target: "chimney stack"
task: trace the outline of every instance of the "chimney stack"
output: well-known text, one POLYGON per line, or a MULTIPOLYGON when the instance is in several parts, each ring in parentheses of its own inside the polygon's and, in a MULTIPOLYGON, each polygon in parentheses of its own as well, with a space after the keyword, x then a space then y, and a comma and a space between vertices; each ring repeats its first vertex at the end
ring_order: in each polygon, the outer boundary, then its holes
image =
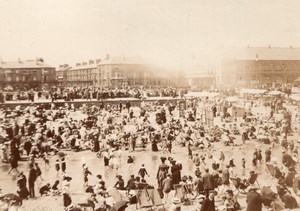
POLYGON ((94 61, 94 60, 89 60, 89 65, 96 63, 94 61))
POLYGON ((101 60, 102 59, 96 59, 96 64, 100 64, 101 60))
POLYGON ((59 65, 59 68, 64 68, 64 65, 59 65))
POLYGON ((82 66, 81 65, 81 63, 76 63, 76 67, 82 66))
POLYGON ((70 66, 68 64, 64 64, 63 67, 66 68, 70 66))
POLYGON ((87 62, 82 62, 82 66, 88 65, 87 64, 87 62))

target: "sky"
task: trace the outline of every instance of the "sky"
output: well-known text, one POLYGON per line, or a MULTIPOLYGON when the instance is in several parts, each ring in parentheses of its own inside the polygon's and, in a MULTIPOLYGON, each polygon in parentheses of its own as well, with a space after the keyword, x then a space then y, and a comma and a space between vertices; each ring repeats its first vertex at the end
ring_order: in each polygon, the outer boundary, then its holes
POLYGON ((43 57, 46 63, 55 66, 62 64, 73 64, 91 59, 104 58, 106 54, 113 56, 121 56, 140 57, 147 62, 174 68, 204 63, 217 57, 219 48, 255 46, 263 46, 300 47, 300 2, 296 0, 171 0, 25 0, 0 0, 0 57, 5 61, 11 61, 33 59, 37 57, 43 57))

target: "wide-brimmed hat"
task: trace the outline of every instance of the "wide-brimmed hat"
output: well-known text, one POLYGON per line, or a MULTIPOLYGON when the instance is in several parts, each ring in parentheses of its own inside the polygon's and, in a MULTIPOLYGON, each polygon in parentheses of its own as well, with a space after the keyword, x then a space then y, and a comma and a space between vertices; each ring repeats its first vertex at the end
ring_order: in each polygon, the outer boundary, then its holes
POLYGON ((172 202, 173 204, 177 204, 181 203, 181 200, 178 198, 173 198, 172 202))
POLYGON ((247 189, 248 191, 253 190, 258 190, 259 189, 255 184, 251 184, 247 189))

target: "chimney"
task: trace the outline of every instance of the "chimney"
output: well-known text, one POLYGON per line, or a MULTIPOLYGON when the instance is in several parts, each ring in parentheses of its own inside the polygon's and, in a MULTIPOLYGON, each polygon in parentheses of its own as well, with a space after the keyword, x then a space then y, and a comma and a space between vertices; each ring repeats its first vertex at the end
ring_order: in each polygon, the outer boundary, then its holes
POLYGON ((110 55, 108 53, 106 56, 106 60, 109 60, 110 59, 110 55))
POLYGON ((290 48, 293 48, 292 44, 291 46, 290 44, 290 48))
POLYGON ((59 68, 64 68, 64 65, 59 65, 59 68))
POLYGON ((96 64, 100 64, 101 60, 102 59, 96 59, 96 64))
POLYGON ((70 66, 68 64, 64 64, 63 67, 66 68, 70 66))
POLYGON ((268 48, 271 48, 271 45, 268 45, 268 48))
POLYGON ((18 62, 21 63, 22 63, 22 62, 20 58, 18 58, 18 62))
POLYGON ((89 60, 89 65, 96 63, 94 61, 94 60, 89 60))
POLYGON ((87 64, 87 62, 82 62, 82 66, 88 65, 87 64))
POLYGON ((255 59, 257 63, 258 59, 258 54, 256 54, 256 59, 255 59))
POLYGON ((81 65, 81 63, 76 63, 76 67, 82 66, 81 65))

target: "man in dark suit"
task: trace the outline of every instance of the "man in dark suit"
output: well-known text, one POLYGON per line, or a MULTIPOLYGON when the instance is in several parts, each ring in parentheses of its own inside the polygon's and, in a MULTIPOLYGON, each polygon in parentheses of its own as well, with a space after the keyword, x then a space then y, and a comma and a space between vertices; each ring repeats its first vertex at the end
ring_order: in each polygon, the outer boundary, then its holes
POLYGON ((29 189, 30 197, 34 198, 35 196, 35 189, 34 184, 37 178, 37 173, 33 165, 34 164, 30 164, 30 168, 28 180, 29 185, 29 189))
POLYGON ((255 191, 258 189, 255 185, 251 185, 249 188, 249 192, 247 194, 247 210, 245 211, 262 211, 262 198, 260 194, 255 191))
POLYGON ((215 206, 214 197, 216 193, 216 191, 212 190, 210 191, 209 192, 209 196, 204 200, 202 204, 201 209, 200 211, 215 211, 215 206))
POLYGON ((206 167, 205 172, 203 176, 203 187, 207 198, 209 196, 209 192, 210 190, 214 190, 214 180, 213 176, 209 173, 209 169, 207 168, 206 167))

